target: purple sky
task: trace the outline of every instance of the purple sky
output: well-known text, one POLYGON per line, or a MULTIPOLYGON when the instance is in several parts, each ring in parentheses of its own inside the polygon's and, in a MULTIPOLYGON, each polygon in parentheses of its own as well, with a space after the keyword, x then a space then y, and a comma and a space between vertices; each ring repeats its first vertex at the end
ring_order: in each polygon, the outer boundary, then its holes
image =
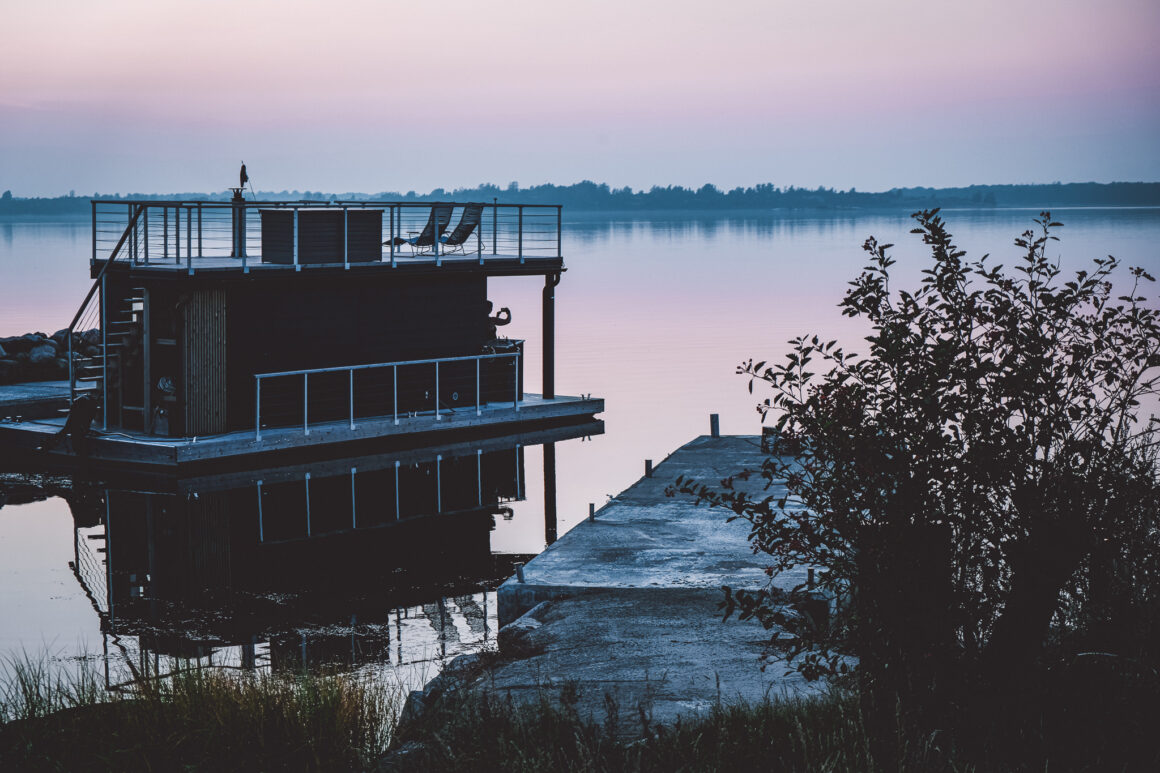
POLYGON ((232 183, 243 158, 258 189, 366 191, 450 188, 483 182, 566 183, 588 178, 618 186, 787 184, 880 190, 896 186, 1065 181, 1160 180, 1160 4, 1156 0, 923 2, 663 0, 367 2, 43 0, 0 5, 0 189, 31 195, 220 190, 232 183))

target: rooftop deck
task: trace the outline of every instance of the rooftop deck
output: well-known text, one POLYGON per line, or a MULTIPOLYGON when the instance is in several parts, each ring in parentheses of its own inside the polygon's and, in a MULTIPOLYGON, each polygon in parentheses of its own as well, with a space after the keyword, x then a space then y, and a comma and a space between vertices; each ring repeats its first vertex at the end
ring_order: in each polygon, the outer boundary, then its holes
POLYGON ((94 278, 110 259, 132 271, 191 276, 200 272, 278 272, 325 269, 339 270, 388 268, 424 271, 438 269, 483 270, 491 274, 549 274, 562 270, 561 206, 553 205, 445 202, 327 201, 154 201, 92 200, 92 270, 94 278))

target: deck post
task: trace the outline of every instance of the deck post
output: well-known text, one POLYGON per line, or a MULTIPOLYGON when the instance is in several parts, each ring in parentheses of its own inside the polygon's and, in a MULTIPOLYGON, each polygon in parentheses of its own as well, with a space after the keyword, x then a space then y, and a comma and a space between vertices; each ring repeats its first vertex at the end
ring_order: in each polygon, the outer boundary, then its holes
POLYGON ((476 449, 477 467, 477 506, 482 506, 482 449, 478 448, 476 449))
POLYGON ((202 205, 200 201, 197 206, 197 228, 198 250, 198 256, 199 258, 203 257, 203 249, 202 226, 203 221, 202 214, 202 205))
POLYGON ((142 215, 143 215, 144 255, 144 263, 149 264, 149 221, 148 217, 149 207, 145 206, 142 215))
POLYGON ((257 375, 256 380, 255 420, 255 441, 261 441, 260 422, 261 377, 257 375))
POLYGON ((518 412, 520 407, 519 380, 519 353, 517 352, 514 356, 514 360, 513 379, 514 383, 513 392, 514 411, 518 412))
POLYGON ((547 545, 551 545, 557 540, 558 532, 557 515, 556 466, 555 443, 545 443, 543 447, 544 470, 543 468, 544 482, 545 541, 547 545))
POLYGON ((303 406, 304 428, 304 435, 309 435, 308 418, 308 372, 303 373, 304 383, 304 402, 303 406))
POLYGON ((435 385, 434 394, 435 416, 436 420, 440 420, 441 416, 439 410, 439 362, 435 361, 435 385))
POLYGON ((259 542, 264 542, 263 512, 262 509, 262 490, 263 480, 256 480, 258 507, 259 542))
POLYGON ((476 379, 476 413, 477 417, 481 415, 481 404, 480 400, 481 386, 480 381, 481 359, 477 356, 475 361, 476 379))
POLYGON ((168 260, 168 250, 169 228, 168 207, 162 205, 163 217, 163 251, 162 260, 168 260))
POLYGON ((350 430, 354 431, 356 428, 354 420, 353 384, 353 377, 354 369, 352 368, 348 371, 349 375, 349 392, 350 412, 349 416, 350 422, 350 430))
POLYGON ((186 210, 187 217, 186 220, 186 235, 187 257, 192 255, 192 221, 193 209, 187 205, 186 210))
POLYGON ((555 399, 554 372, 554 307, 555 287, 560 283, 561 277, 560 273, 546 275, 542 299, 542 336, 543 340, 542 377, 542 390, 544 399, 555 399))
POLYGON ((395 364, 392 368, 393 378, 393 387, 392 391, 393 399, 393 417, 395 426, 399 424, 398 413, 398 398, 397 394, 398 382, 397 374, 398 366, 395 364))
POLYGON ((436 482, 437 504, 437 513, 442 514, 441 478, 441 468, 442 454, 436 454, 436 482))
POLYGON ((396 268, 395 255, 395 244, 396 222, 398 207, 394 206, 390 206, 388 210, 390 225, 390 263, 392 268, 396 268))
POLYGON ((400 497, 399 488, 399 470, 401 465, 400 461, 396 460, 394 466, 394 481, 396 513, 396 521, 401 520, 400 497))

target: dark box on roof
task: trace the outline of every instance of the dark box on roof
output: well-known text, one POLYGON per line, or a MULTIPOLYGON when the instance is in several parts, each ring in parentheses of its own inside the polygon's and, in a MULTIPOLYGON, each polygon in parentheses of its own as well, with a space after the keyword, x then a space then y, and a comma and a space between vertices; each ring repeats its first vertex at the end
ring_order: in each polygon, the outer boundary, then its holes
MULTIPOLYGON (((382 260, 382 209, 354 209, 304 208, 298 210, 298 264, 344 263, 344 237, 349 262, 368 262, 382 260)), ((294 211, 290 209, 261 209, 262 263, 293 264, 294 211)))

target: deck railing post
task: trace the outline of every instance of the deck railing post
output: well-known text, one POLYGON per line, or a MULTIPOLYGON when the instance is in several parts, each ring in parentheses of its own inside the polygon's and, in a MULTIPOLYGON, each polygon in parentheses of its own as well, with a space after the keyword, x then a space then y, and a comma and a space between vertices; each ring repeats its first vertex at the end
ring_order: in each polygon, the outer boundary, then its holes
POLYGON ((350 267, 349 256, 349 208, 344 205, 343 212, 343 243, 344 269, 348 271, 350 267))
POLYGON ((91 244, 92 251, 90 263, 91 266, 95 264, 97 257, 97 238, 98 220, 97 205, 95 200, 90 202, 91 206, 91 244))
POLYGON ((257 375, 256 380, 255 418, 255 440, 259 441, 261 440, 260 423, 260 411, 261 389, 261 377, 257 375))
POLYGON ((562 206, 557 204, 557 258, 562 258, 562 206))
POLYGON ((514 371, 513 375, 514 387, 514 406, 516 411, 519 412, 519 355, 518 352, 514 354, 514 371))
POLYGON ((493 197, 493 226, 492 253, 493 255, 497 254, 497 235, 498 213, 498 199, 493 197))
POLYGON ((436 420, 440 420, 441 418, 439 411, 439 362, 435 361, 435 388, 434 393, 435 415, 436 420))
POLYGON ((169 232, 168 227, 169 220, 168 215, 168 207, 162 205, 163 215, 163 253, 162 260, 168 260, 168 236, 169 232))
POLYGON ((180 250, 181 240, 180 227, 181 225, 180 210, 179 206, 175 205, 174 208, 174 234, 175 262, 180 266, 180 250))
POLYGON ((398 380, 397 376, 398 372, 398 366, 394 365, 392 368, 393 374, 393 386, 392 390, 393 400, 393 416, 394 424, 398 425, 399 421, 398 416, 398 396, 397 392, 398 384, 398 380))
POLYGON ((309 373, 303 373, 304 383, 304 402, 303 406, 304 428, 304 435, 309 435, 308 420, 308 379, 309 373))
POLYGON ((202 214, 202 204, 199 202, 197 206, 197 228, 198 250, 198 256, 199 258, 203 257, 203 249, 202 226, 203 221, 202 214))
POLYGON ((518 205, 518 253, 520 264, 524 263, 523 250, 523 205, 518 205))
POLYGON ((351 467, 351 503, 352 529, 357 529, 357 518, 356 477, 357 467, 351 467))
POLYGON ((192 217, 193 211, 191 207, 186 206, 186 236, 187 256, 192 255, 192 217))
POLYGON ((481 416, 481 402, 480 398, 481 388, 480 378, 481 372, 481 358, 477 356, 475 361, 476 379, 476 415, 481 416))
POLYGON ((143 223, 144 261, 147 265, 149 262, 149 216, 148 218, 149 207, 146 206, 142 214, 143 223))
POLYGON ((390 223, 389 227, 390 240, 389 238, 390 252, 390 263, 392 268, 396 267, 395 260, 395 227, 398 207, 394 206, 389 206, 388 213, 390 223))
POLYGON ((350 405, 349 420, 351 431, 355 430, 354 413, 353 382, 354 369, 352 368, 348 371, 349 375, 349 401, 350 405))

